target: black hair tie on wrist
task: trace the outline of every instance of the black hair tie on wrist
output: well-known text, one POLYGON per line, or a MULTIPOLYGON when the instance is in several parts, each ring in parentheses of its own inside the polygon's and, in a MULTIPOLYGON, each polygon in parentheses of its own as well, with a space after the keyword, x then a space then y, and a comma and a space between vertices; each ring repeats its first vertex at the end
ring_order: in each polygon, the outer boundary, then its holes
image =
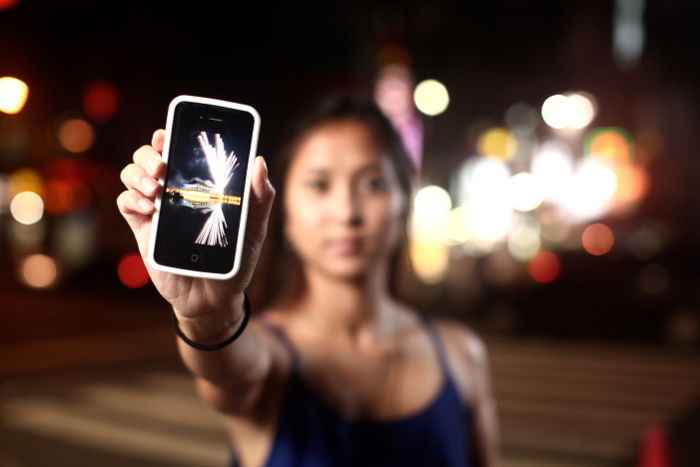
POLYGON ((251 312, 251 306, 247 294, 243 292, 244 301, 243 305, 244 311, 244 316, 243 321, 234 334, 225 341, 211 345, 206 345, 197 343, 191 340, 183 334, 179 327, 176 315, 174 311, 171 311, 171 319, 177 335, 186 343, 190 346, 197 349, 208 351, 215 350, 227 346, 239 337, 246 327, 250 318, 251 312))

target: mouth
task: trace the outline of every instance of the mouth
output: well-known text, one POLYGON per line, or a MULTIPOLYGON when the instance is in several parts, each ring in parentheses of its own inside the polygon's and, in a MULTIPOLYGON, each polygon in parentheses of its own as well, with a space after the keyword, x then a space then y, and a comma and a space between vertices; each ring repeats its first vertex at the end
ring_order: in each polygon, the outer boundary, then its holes
POLYGON ((360 252, 362 248, 362 240, 358 238, 338 238, 336 239, 328 240, 326 245, 329 250, 336 253, 344 255, 351 255, 356 254, 360 252))

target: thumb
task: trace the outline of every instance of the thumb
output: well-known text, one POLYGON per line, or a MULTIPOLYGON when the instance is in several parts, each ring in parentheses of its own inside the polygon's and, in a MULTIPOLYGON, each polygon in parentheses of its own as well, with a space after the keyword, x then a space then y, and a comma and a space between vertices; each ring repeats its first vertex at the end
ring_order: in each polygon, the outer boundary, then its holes
POLYGON ((267 232, 267 226, 276 191, 269 180, 267 166, 262 156, 257 156, 254 161, 253 173, 251 183, 251 195, 249 205, 245 244, 246 255, 244 257, 244 261, 249 261, 256 262, 267 232))

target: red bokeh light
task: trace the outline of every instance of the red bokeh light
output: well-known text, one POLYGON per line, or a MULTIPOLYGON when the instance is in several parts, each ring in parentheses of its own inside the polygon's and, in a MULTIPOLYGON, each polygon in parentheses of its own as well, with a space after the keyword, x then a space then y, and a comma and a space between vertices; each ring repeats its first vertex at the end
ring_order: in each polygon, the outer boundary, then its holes
POLYGON ((87 86, 83 94, 83 107, 86 115, 93 120, 99 122, 104 122, 113 117, 117 110, 119 105, 119 100, 116 88, 112 83, 105 81, 96 81, 87 86))
POLYGON ((14 7, 18 4, 20 0, 0 0, 0 10, 8 10, 14 7))
POLYGON ((561 263, 557 255, 549 251, 543 250, 534 256, 528 263, 528 271, 533 280, 540 283, 548 283, 552 282, 558 278, 561 272, 561 263))
POLYGON ((599 256, 607 253, 612 249, 614 242, 614 235, 611 229, 602 223, 597 223, 587 226, 582 235, 582 245, 586 251, 592 255, 599 256))
POLYGON ((117 273, 120 280, 124 285, 130 288, 138 288, 142 287, 148 283, 149 279, 148 273, 140 255, 136 253, 127 253, 119 259, 117 267, 117 273))

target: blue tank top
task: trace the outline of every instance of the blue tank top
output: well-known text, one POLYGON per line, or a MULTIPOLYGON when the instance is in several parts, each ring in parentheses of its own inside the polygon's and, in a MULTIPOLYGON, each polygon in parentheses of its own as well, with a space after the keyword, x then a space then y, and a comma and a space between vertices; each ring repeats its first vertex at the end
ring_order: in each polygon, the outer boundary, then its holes
MULTIPOLYGON (((443 382, 438 394, 426 407, 406 417, 386 420, 356 420, 348 419, 338 413, 319 397, 304 380, 299 369, 299 353, 281 328, 260 315, 259 322, 277 335, 290 353, 292 361, 292 371, 281 414, 271 450, 263 466, 269 467, 392 466, 472 466, 471 423, 471 412, 463 402, 449 371, 442 341, 433 323, 425 313, 421 313, 422 321, 434 345, 443 374, 443 382)), ((231 467, 239 467, 235 454, 231 449, 231 467)))

